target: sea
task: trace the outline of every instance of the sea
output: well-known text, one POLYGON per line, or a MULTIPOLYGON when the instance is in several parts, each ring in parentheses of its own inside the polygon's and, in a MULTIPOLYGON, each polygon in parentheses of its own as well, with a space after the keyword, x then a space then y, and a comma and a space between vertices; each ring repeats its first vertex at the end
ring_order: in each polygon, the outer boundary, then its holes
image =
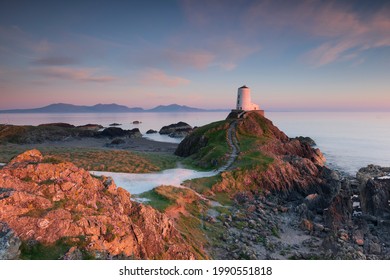
MULTIPOLYGON (((314 140, 327 159, 327 164, 332 168, 347 174, 354 175, 362 167, 372 164, 390 166, 390 112, 266 112, 266 117, 273 121, 276 126, 290 137, 303 136, 309 136, 314 140)), ((157 141, 178 143, 183 140, 157 134, 145 134, 148 129, 158 130, 163 126, 182 121, 194 126, 201 126, 216 121, 225 119, 229 111, 225 112, 191 112, 169 113, 78 113, 72 114, 68 113, 50 114, 43 113, 23 114, 0 114, 0 123, 19 125, 36 125, 46 123, 63 122, 75 125, 94 124, 100 124, 106 127, 113 123, 119 123, 123 129, 139 128, 144 137, 157 141), (134 120, 141 123, 133 124, 134 120)))

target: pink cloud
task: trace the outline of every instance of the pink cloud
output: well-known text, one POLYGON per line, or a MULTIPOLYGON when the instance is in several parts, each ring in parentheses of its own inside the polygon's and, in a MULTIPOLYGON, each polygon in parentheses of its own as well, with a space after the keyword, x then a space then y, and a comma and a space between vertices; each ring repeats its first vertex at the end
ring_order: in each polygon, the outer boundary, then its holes
POLYGON ((33 70, 36 72, 44 76, 58 79, 75 81, 82 82, 95 82, 102 83, 111 82, 117 80, 117 77, 111 76, 102 76, 97 74, 98 69, 92 68, 80 68, 58 67, 45 67, 45 68, 33 70))
POLYGON ((319 67, 333 62, 341 59, 345 60, 349 60, 354 58, 358 55, 356 53, 350 54, 348 51, 356 46, 356 42, 352 40, 342 40, 334 44, 330 43, 325 43, 316 48, 304 55, 304 60, 314 67, 319 67))
POLYGON ((345 3, 334 1, 306 0, 292 3, 290 2, 274 0, 275 1, 257 1, 247 10, 243 19, 243 26, 254 34, 258 34, 259 30, 263 30, 279 28, 279 30, 305 37, 317 38, 323 41, 320 45, 307 53, 303 57, 306 62, 315 67, 318 67, 332 63, 336 61, 344 61, 351 57, 351 52, 356 53, 356 60, 361 61, 359 56, 366 50, 374 48, 390 46, 390 10, 389 6, 385 7, 373 14, 363 16, 355 11, 345 3))
POLYGON ((322 13, 319 19, 313 20, 311 31, 314 35, 317 30, 321 34, 329 34, 328 41, 315 49, 307 53, 304 57, 309 64, 316 67, 322 66, 337 61, 346 60, 355 57, 356 61, 352 63, 355 65, 357 60, 360 64, 364 60, 359 56, 366 50, 382 47, 390 47, 390 19, 388 16, 390 13, 390 9, 383 9, 367 19, 362 19, 352 12, 348 11, 341 11, 329 8, 322 13), (333 30, 333 32, 323 32, 333 30))
POLYGON ((201 70, 207 68, 215 58, 215 55, 209 52, 205 51, 198 50, 192 51, 180 51, 166 50, 162 55, 175 66, 189 66, 201 70))
POLYGON ((141 74, 140 77, 140 81, 142 85, 146 85, 172 87, 176 87, 186 85, 190 83, 190 81, 184 78, 176 76, 172 76, 168 75, 163 71, 158 69, 149 69, 141 74))

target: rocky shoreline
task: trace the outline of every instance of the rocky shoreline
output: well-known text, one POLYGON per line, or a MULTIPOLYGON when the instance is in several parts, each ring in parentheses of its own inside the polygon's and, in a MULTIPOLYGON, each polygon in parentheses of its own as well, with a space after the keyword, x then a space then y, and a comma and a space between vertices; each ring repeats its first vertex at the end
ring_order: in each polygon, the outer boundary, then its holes
POLYGON ((327 207, 320 207, 317 195, 309 195, 301 200, 291 200, 279 195, 275 192, 268 195, 261 195, 250 192, 241 192, 235 195, 233 205, 229 207, 228 214, 224 213, 216 216, 207 215, 206 220, 223 225, 224 231, 220 237, 222 241, 212 250, 213 257, 217 259, 333 259, 390 260, 390 199, 389 195, 390 187, 390 178, 384 177, 389 175, 390 168, 371 165, 361 168, 355 177, 338 177, 339 189, 327 207))
MULTIPOLYGON (((209 251, 213 258, 222 259, 390 259, 389 195, 390 187, 389 168, 370 166, 360 169, 356 177, 347 176, 329 168, 324 165, 325 160, 321 152, 313 147, 314 141, 307 137, 289 138, 268 120, 254 113, 249 113, 241 119, 233 120, 238 122, 236 134, 239 142, 247 141, 248 137, 257 137, 259 144, 253 145, 246 151, 241 151, 236 164, 230 172, 223 172, 219 181, 206 193, 212 197, 219 193, 230 195, 233 204, 208 216, 204 219, 221 228, 222 233, 217 239, 212 241, 213 246, 209 251), (263 157, 265 163, 258 165, 250 165, 246 168, 240 168, 245 160, 243 153, 256 154, 256 158, 263 157)), ((197 158, 200 152, 212 140, 204 135, 197 135, 195 129, 195 134, 185 139, 178 147, 176 154, 197 158)))
MULTIPOLYGON (((360 169, 356 176, 348 176, 327 167, 321 151, 313 147, 313 141, 308 137, 289 138, 262 115, 248 112, 242 119, 229 119, 193 130, 177 148, 175 154, 206 166, 215 166, 220 163, 225 163, 234 156, 226 169, 213 179, 186 184, 187 191, 197 191, 188 204, 183 196, 174 197, 168 191, 155 194, 154 199, 169 205, 160 212, 129 200, 129 195, 107 178, 95 178, 84 170, 69 163, 54 162, 35 151, 27 152, 17 157, 0 170, 0 209, 0 258, 9 259, 18 258, 21 250, 30 252, 43 244, 56 244, 65 238, 67 248, 60 257, 64 259, 96 258, 181 259, 205 258, 222 259, 390 259, 390 168, 371 165, 360 169), (202 237, 202 243, 191 236, 195 232, 202 237), (205 201, 221 201, 214 205, 205 201)), ((129 145, 140 138, 132 138, 128 134, 117 137, 118 128, 111 127, 103 138, 92 138, 101 144, 110 139, 109 145, 132 149, 129 145)), ((166 133, 172 133, 172 129, 182 129, 184 125, 179 123, 177 127, 166 127, 166 133)), ((170 147, 172 154, 176 147, 170 147)), ((165 190, 175 191, 169 187, 165 190)))
MULTIPOLYGON (((139 128, 127 129, 120 128, 121 124, 114 123, 105 128, 103 126, 96 124, 89 124, 78 126, 66 123, 49 123, 36 126, 24 126, 0 124, 0 143, 29 144, 33 144, 56 141, 66 141, 75 139, 96 138, 96 139, 105 138, 116 140, 143 138, 139 128)), ((172 138, 183 138, 189 134, 193 129, 189 124, 182 122, 165 126, 160 129, 158 133, 162 135, 166 135, 172 138)), ((157 133, 156 130, 149 129, 145 134, 150 134, 157 133)), ((140 124, 138 120, 135 124, 140 124)))

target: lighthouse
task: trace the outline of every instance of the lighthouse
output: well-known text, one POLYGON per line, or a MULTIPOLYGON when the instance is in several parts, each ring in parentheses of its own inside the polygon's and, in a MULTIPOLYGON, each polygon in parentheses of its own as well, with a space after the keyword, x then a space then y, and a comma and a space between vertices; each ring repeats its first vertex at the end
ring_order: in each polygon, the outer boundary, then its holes
POLYGON ((250 88, 245 85, 239 88, 238 87, 237 97, 237 101, 236 110, 245 111, 259 110, 259 106, 256 104, 252 103, 251 99, 251 95, 250 88))

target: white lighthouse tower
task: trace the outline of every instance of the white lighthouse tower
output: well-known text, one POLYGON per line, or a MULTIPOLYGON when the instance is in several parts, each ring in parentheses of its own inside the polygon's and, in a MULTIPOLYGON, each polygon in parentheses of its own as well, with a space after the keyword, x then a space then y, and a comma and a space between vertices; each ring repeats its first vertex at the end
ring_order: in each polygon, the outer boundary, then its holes
POLYGON ((238 87, 237 99, 237 103, 236 110, 245 111, 259 110, 259 106, 258 105, 251 102, 251 97, 250 88, 245 85, 239 88, 238 87))

